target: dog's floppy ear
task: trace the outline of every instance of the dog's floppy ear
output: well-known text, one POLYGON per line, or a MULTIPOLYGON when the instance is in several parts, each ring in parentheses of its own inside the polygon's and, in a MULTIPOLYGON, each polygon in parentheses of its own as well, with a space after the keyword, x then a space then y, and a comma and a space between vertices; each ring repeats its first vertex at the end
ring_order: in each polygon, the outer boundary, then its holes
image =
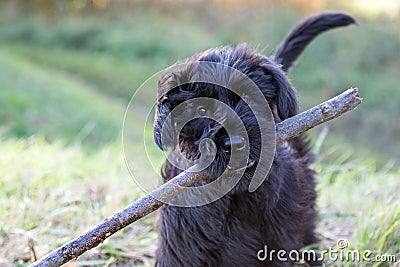
POLYGON ((276 75, 274 79, 276 83, 277 89, 276 104, 278 113, 282 120, 286 119, 295 115, 298 113, 298 104, 296 94, 294 88, 286 77, 281 75, 276 75))
POLYGON ((306 18, 298 22, 285 37, 284 39, 277 48, 274 57, 276 62, 282 65, 282 69, 287 72, 309 43, 320 34, 331 29, 357 23, 350 15, 339 12, 321 12, 306 18))
POLYGON ((171 107, 167 100, 168 100, 167 94, 170 89, 176 87, 176 76, 173 72, 169 72, 162 76, 158 82, 158 91, 156 105, 156 109, 154 123, 154 138, 155 142, 160 149, 163 150, 169 145, 161 142, 168 142, 173 140, 173 131, 172 127, 171 120, 166 121, 171 111, 171 107), (161 136, 164 134, 166 136, 161 136), (165 129, 162 128, 165 127, 165 129))
POLYGON ((271 76, 271 82, 274 88, 272 98, 267 100, 273 102, 269 104, 276 105, 272 109, 276 108, 276 110, 271 110, 278 113, 279 119, 283 120, 293 116, 298 113, 298 104, 295 90, 287 77, 287 74, 275 63, 274 63, 267 60, 260 65, 264 70, 266 74, 271 76))

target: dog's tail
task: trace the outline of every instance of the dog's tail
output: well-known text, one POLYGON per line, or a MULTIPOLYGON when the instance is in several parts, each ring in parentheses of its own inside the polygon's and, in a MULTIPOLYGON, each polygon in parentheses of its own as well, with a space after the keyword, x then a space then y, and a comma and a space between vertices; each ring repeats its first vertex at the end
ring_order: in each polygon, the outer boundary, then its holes
POLYGON ((323 13, 318 13, 302 20, 295 25, 286 36, 277 48, 274 57, 277 62, 282 65, 282 69, 287 72, 305 48, 315 37, 324 32, 334 28, 346 26, 352 24, 356 24, 356 21, 349 15, 339 12, 321 12, 323 13))

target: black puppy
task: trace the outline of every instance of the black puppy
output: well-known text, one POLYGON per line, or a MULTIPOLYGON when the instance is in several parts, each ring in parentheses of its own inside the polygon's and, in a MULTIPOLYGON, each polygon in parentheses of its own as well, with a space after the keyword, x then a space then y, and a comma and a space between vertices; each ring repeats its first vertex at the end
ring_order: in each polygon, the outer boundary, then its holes
MULTIPOLYGON (((201 97, 209 97, 225 103, 237 113, 245 127, 249 139, 241 138, 240 133, 231 138, 220 124, 212 119, 199 117, 185 124, 173 139, 177 140, 180 149, 187 158, 194 159, 200 158, 199 143, 204 138, 212 138, 216 145, 215 161, 207 170, 209 176, 205 183, 210 182, 224 172, 233 150, 248 146, 250 151, 245 173, 236 187, 230 192, 221 198, 207 205, 196 207, 182 207, 166 205, 161 208, 159 226, 159 244, 156 254, 156 266, 176 267, 181 266, 292 266, 292 261, 279 259, 275 253, 271 259, 261 261, 256 254, 267 246, 269 251, 274 250, 297 250, 317 242, 314 232, 316 216, 315 203, 316 199, 314 173, 308 166, 313 160, 309 144, 302 135, 277 146, 271 169, 265 180, 255 192, 248 192, 249 178, 256 167, 260 153, 260 126, 254 118, 254 114, 240 96, 223 87, 201 82, 180 85, 180 80, 185 80, 194 75, 195 68, 189 67, 179 70, 168 72, 160 79, 154 133, 156 143, 162 149, 167 145, 162 142, 162 128, 168 116, 176 106, 190 99, 201 97)), ((187 62, 214 62, 229 66, 248 76, 261 91, 269 105, 276 123, 296 114, 299 110, 294 89, 287 77, 287 72, 304 49, 318 34, 331 29, 355 23, 354 19, 346 14, 324 12, 307 18, 300 22, 289 32, 272 57, 267 57, 252 50, 245 45, 229 46, 213 49, 195 55, 187 62)), ((162 175, 166 182, 182 171, 168 161, 163 166, 162 175)), ((198 107, 188 106, 185 112, 203 115, 217 112, 218 107, 198 107)), ((180 114, 175 114, 168 122, 171 129, 179 122, 180 114)), ((317 265, 319 261, 308 261, 312 265, 317 265)), ((173 136, 175 131, 165 131, 173 136)))

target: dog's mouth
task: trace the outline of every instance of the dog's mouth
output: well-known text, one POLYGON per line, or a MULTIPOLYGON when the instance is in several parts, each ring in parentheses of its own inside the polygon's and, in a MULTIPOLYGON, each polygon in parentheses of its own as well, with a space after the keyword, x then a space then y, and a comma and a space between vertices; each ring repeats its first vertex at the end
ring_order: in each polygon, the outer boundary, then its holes
MULTIPOLYGON (((249 150, 248 151, 249 142, 243 137, 239 135, 235 135, 235 136, 219 138, 213 138, 213 142, 214 142, 219 152, 224 154, 223 158, 227 159, 227 163, 226 168, 227 171, 242 171, 247 169, 253 166, 256 162, 255 160, 250 158, 248 154, 249 150)), ((201 142, 201 139, 193 142, 191 138, 186 134, 181 132, 179 137, 186 140, 186 147, 190 143, 194 144, 195 147, 197 147, 197 151, 195 154, 191 153, 187 153, 194 159, 198 159, 200 156, 198 146, 201 142)), ((191 144, 190 147, 194 148, 191 144)))
POLYGON ((229 153, 232 157, 227 167, 228 171, 239 171, 253 166, 255 162, 253 159, 247 158, 247 160, 246 161, 243 157, 247 148, 248 148, 248 141, 243 137, 239 135, 235 136, 224 138, 221 146, 222 150, 226 153, 229 153))

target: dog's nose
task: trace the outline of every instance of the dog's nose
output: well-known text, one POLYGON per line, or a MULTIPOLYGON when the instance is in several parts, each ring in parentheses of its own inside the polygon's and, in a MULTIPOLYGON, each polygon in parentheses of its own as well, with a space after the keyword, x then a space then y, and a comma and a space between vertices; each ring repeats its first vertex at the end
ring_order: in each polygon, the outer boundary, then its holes
POLYGON ((221 146, 223 150, 228 152, 231 148, 233 150, 239 151, 243 150, 246 146, 246 142, 244 138, 241 136, 232 136, 225 139, 224 140, 221 146))

